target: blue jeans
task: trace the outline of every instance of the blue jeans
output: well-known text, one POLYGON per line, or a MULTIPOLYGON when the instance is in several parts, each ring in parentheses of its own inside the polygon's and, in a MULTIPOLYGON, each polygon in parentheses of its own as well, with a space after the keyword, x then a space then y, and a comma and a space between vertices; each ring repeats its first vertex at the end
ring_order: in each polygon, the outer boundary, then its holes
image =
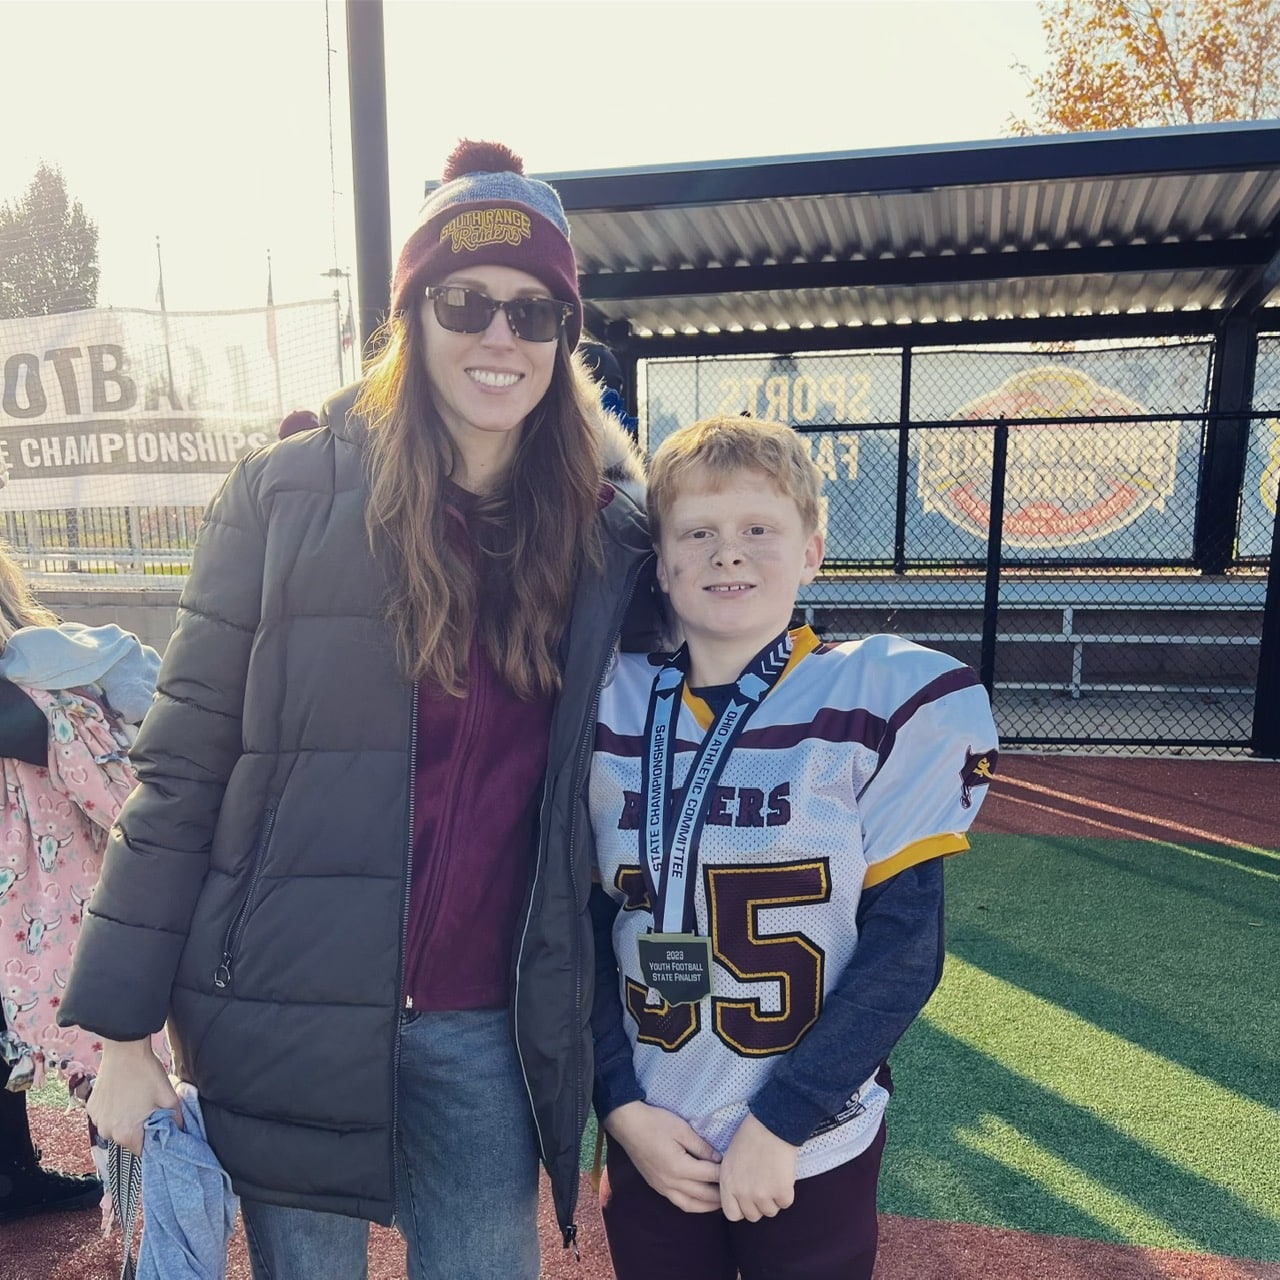
MULTIPOLYGON (((527 1093, 504 1009, 429 1013, 406 1012, 401 1019, 397 1227, 407 1242, 407 1280, 536 1280, 539 1271, 537 1150, 527 1093)), ((254 1280, 367 1280, 368 1222, 340 1215, 271 1205, 245 1199, 242 1208, 254 1280)))

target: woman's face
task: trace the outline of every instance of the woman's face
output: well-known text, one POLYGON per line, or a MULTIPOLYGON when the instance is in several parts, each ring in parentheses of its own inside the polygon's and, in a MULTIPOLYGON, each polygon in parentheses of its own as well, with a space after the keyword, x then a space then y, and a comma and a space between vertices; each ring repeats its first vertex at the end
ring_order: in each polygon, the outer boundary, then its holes
MULTIPOLYGON (((464 459, 476 454, 488 467, 513 457, 523 424, 548 391, 559 341, 533 342, 515 337, 505 312, 496 309, 486 329, 471 335, 445 329, 436 319, 432 300, 424 298, 420 308, 426 370, 438 411, 464 459)), ((484 265, 467 267, 446 277, 440 284, 475 289, 498 301, 551 295, 545 286, 531 274, 504 266, 484 265)))

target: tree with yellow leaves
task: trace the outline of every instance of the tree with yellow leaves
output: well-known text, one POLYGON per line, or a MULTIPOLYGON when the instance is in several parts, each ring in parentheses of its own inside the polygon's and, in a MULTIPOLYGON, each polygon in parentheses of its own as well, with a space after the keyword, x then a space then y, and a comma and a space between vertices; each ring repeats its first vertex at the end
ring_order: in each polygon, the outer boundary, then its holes
POLYGON ((1047 37, 1049 69, 1031 80, 1029 117, 1009 121, 1014 134, 1073 132, 1256 119, 1280 114, 1280 0, 1057 0, 1041 0, 1042 25, 1047 37))

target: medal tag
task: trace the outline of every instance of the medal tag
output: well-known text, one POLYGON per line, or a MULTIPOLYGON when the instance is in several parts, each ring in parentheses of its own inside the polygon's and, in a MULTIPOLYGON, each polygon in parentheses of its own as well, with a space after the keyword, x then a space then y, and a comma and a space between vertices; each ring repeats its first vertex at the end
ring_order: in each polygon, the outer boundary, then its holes
POLYGON ((693 934, 650 933, 637 938, 639 964, 648 987, 656 992, 671 1006, 696 1003, 711 992, 710 969, 711 964, 710 939, 693 934))

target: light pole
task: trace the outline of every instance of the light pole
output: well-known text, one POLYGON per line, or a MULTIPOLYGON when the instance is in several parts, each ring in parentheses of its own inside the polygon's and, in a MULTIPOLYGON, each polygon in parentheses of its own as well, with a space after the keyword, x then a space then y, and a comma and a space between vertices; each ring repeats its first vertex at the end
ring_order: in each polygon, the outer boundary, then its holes
POLYGON ((359 307, 355 325, 354 345, 362 357, 368 340, 387 316, 392 263, 390 232, 390 210, 383 0, 347 0, 346 10, 353 179, 359 307))

